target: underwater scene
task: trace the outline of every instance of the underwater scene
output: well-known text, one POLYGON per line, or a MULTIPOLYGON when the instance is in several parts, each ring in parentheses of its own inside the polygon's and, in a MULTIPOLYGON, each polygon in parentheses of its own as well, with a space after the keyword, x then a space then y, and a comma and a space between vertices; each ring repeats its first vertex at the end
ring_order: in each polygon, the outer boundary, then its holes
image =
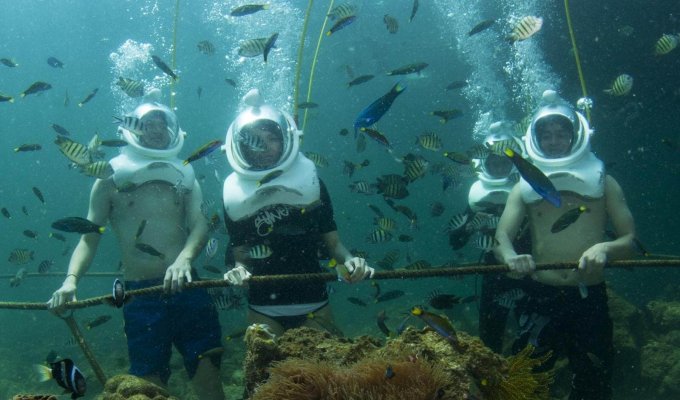
MULTIPOLYGON (((668 0, 541 1, 537 0, 273 0, 253 3, 245 0, 0 0, 0 148, 6 170, 0 177, 0 255, 7 258, 0 270, 0 399, 527 399, 680 399, 680 271, 680 187, 680 2, 668 0), (259 283, 232 287, 223 276, 236 265, 229 245, 235 241, 225 196, 239 198, 224 185, 237 173, 230 140, 256 154, 268 149, 258 135, 227 133, 256 96, 278 111, 294 136, 284 149, 309 160, 330 196, 337 233, 350 254, 375 269, 374 277, 347 284, 338 256, 319 245, 319 274, 290 279, 286 298, 304 297, 305 286, 322 280, 331 307, 304 311, 283 335, 249 322, 249 291, 259 283), (166 169, 165 153, 140 153, 158 162, 141 161, 132 155, 152 124, 136 112, 147 101, 177 118, 165 123, 173 138, 173 172, 192 170, 200 191, 185 174, 163 179, 179 201, 203 194, 194 214, 207 222, 207 235, 190 264, 192 280, 205 285, 181 292, 204 292, 221 328, 218 347, 194 354, 192 368, 175 347, 160 382, 149 383, 130 370, 133 357, 129 306, 143 298, 128 281, 148 280, 153 272, 136 272, 129 266, 147 263, 160 271, 157 284, 178 256, 153 242, 160 233, 189 240, 193 231, 183 220, 157 228, 146 222, 169 216, 178 205, 147 191, 147 212, 131 223, 114 207, 99 207, 98 186, 112 186, 132 206, 145 182, 113 183, 127 170, 112 160, 126 154, 154 177, 166 169), (543 112, 569 121, 568 155, 553 156, 539 121, 543 112), (68 280, 77 283, 78 308, 47 310, 68 280), (73 256, 90 265, 83 277, 68 268, 73 256), (88 213, 129 222, 99 224, 88 219, 88 213), (530 237, 525 250, 513 239, 523 233, 530 237), (207 398, 201 388, 216 387, 224 392, 207 398), (509 172, 494 175, 494 156, 509 172), (203 368, 217 368, 215 379, 205 379, 203 368), (500 264, 511 264, 514 273, 506 277, 500 264), (479 184, 487 197, 474 197, 479 184), (600 273, 583 274, 593 264, 600 273), (505 191, 494 201, 493 190, 505 191)), ((249 181, 254 193, 295 198, 306 186, 284 186, 296 180, 281 167, 249 181)), ((207 327, 188 302, 168 328, 207 334, 207 327)), ((252 245, 245 256, 260 263, 282 247, 299 245, 291 243, 252 245)), ((258 221, 270 230, 291 210, 287 208, 258 221)), ((295 210, 302 219, 318 213, 311 203, 295 210)), ((146 297, 168 301, 159 290, 146 297)), ((142 353, 153 342, 135 344, 142 353)))

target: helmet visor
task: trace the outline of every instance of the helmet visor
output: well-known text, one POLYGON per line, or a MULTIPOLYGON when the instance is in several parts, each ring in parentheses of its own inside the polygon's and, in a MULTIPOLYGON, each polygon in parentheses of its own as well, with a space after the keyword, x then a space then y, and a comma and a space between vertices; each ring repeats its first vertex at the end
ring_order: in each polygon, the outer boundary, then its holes
POLYGON ((236 154, 244 168, 253 171, 261 171, 275 168, 282 163, 285 158, 285 150, 290 148, 290 139, 284 132, 281 126, 273 120, 265 119, 259 119, 242 127, 239 132, 234 135, 234 147, 236 154))
POLYGON ((163 150, 172 148, 177 145, 178 140, 178 125, 175 117, 161 109, 154 109, 147 112, 140 117, 141 126, 141 130, 134 136, 138 144, 143 147, 156 150, 163 150))
POLYGON ((570 155, 574 144, 575 131, 574 126, 570 120, 561 114, 550 114, 535 121, 532 133, 532 140, 534 143, 534 147, 539 153, 542 156, 549 159, 561 158, 570 155))

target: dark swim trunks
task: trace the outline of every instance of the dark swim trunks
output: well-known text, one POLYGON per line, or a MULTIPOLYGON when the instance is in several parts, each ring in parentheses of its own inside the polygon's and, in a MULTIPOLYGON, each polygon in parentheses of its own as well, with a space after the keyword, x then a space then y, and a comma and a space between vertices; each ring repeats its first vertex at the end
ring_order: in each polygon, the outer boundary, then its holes
MULTIPOLYGON (((138 376, 158 375, 162 382, 167 383, 170 375, 169 363, 173 343, 184 359, 184 365, 191 379, 194 375, 198 366, 199 356, 209 350, 222 347, 221 340, 221 330, 217 313, 208 293, 202 289, 190 289, 174 295, 156 294, 133 297, 133 300, 124 307, 125 331, 127 337, 130 365, 129 373, 138 376)), ((139 281, 126 281, 126 291, 164 284, 162 279, 139 281)))

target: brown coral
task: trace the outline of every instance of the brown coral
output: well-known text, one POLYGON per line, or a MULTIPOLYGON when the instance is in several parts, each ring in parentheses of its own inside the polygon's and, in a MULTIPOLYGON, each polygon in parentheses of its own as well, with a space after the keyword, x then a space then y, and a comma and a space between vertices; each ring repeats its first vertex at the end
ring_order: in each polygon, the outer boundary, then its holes
POLYGON ((100 400, 120 400, 124 399, 145 400, 166 400, 177 399, 170 396, 168 392, 163 388, 136 376, 128 375, 118 375, 111 378, 106 382, 103 393, 97 397, 100 400))
POLYGON ((427 400, 443 398, 445 392, 444 388, 449 385, 448 376, 429 362, 421 361, 386 360, 379 358, 372 358, 363 360, 351 366, 339 368, 331 362, 291 359, 279 363, 270 369, 271 376, 268 382, 257 389, 253 397, 254 400, 283 399, 298 400, 326 399, 330 400, 351 399, 420 399, 427 400), (391 373, 385 374, 389 366, 391 373))

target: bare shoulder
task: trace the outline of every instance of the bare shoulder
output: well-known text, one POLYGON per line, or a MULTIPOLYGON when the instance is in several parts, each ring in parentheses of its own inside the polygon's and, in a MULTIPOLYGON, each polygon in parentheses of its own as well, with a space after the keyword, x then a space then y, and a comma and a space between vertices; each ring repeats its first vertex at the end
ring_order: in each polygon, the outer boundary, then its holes
POLYGON ((605 184, 605 193, 607 197, 608 197, 612 195, 619 195, 619 196, 623 194, 623 191, 621 187, 617 181, 612 176, 608 175, 606 175, 605 184))

